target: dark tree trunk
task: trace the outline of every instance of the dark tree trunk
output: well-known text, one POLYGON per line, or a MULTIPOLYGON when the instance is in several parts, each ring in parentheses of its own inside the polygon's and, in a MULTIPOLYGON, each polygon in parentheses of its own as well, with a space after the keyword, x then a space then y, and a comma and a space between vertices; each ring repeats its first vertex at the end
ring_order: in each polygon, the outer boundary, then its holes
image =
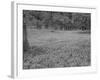
POLYGON ((29 44, 27 38, 27 33, 26 24, 24 22, 23 27, 23 51, 27 51, 29 48, 29 44))

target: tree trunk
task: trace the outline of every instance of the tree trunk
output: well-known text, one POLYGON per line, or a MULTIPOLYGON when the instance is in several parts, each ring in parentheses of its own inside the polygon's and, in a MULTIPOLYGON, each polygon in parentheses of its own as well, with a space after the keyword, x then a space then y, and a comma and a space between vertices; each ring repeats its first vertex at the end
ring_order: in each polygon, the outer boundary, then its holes
POLYGON ((27 51, 29 48, 29 44, 27 38, 27 33, 26 24, 24 22, 23 27, 23 51, 27 51))

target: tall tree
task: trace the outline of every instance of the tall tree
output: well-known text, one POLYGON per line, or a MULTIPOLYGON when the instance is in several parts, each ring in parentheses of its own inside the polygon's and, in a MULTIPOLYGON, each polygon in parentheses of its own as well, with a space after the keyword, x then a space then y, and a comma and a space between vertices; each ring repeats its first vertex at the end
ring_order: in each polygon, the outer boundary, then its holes
POLYGON ((26 21, 27 23, 27 18, 28 14, 27 16, 28 13, 24 11, 23 12, 23 51, 27 51, 29 48, 29 43, 27 37, 27 24, 26 21))

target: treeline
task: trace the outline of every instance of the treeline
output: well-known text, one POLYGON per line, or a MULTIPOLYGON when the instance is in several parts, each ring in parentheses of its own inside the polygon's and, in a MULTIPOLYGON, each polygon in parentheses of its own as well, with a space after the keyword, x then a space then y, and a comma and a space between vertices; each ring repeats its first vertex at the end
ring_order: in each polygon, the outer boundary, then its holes
POLYGON ((23 10, 23 24, 27 26, 28 27, 39 29, 44 29, 42 28, 47 29, 62 30, 74 30, 78 29, 83 30, 90 30, 91 28, 91 14, 89 13, 80 13, 64 12, 59 12, 45 11, 41 11, 27 10, 23 10))

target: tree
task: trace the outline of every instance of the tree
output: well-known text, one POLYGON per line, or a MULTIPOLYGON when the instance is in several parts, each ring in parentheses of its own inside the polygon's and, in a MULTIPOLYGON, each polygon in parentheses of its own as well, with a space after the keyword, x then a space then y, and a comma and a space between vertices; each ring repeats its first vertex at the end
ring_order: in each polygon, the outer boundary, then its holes
POLYGON ((23 11, 23 51, 28 51, 29 47, 29 43, 27 37, 27 22, 26 24, 27 20, 27 16, 26 18, 27 14, 27 12, 23 11))
POLYGON ((91 24, 91 18, 90 13, 74 13, 73 16, 74 21, 74 25, 77 29, 86 30, 90 30, 91 24))
POLYGON ((27 27, 32 26, 33 26, 37 29, 43 29, 41 28, 49 29, 58 30, 56 29, 63 30, 72 30, 76 29, 81 30, 90 30, 91 24, 91 18, 90 20, 91 16, 90 13, 79 13, 65 12, 59 12, 45 11, 40 11, 28 10, 24 10, 25 17, 24 22, 25 20, 25 24, 27 27))

